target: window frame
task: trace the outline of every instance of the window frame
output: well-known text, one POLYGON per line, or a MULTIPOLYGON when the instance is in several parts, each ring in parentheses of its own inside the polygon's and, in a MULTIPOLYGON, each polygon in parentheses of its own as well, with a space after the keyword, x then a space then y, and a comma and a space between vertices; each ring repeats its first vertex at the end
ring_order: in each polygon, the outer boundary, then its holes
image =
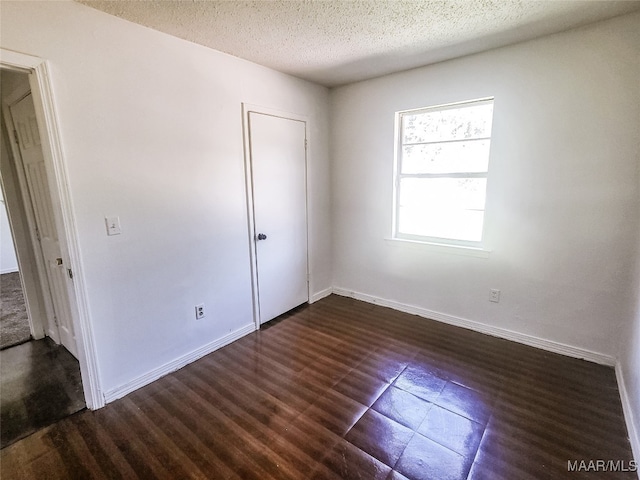
MULTIPOLYGON (((441 111, 474 105, 495 104, 495 97, 484 97, 482 98, 400 111, 396 112, 395 119, 395 146, 393 180, 393 219, 391 240, 397 240, 417 244, 434 245, 440 247, 452 247, 456 250, 467 249, 484 251, 486 218, 486 195, 483 211, 483 220, 480 240, 476 241, 402 233, 399 231, 400 189, 401 180, 405 178, 482 178, 487 179, 485 194, 488 189, 488 177, 490 165, 490 157, 493 129, 489 137, 479 137, 472 140, 489 140, 489 157, 486 171, 480 172, 432 173, 402 173, 403 147, 411 144, 403 142, 404 131, 403 122, 405 116, 436 111, 441 111)), ((470 140, 466 139, 450 140, 414 143, 413 145, 455 143, 470 140)), ((491 121, 493 126, 493 115, 491 121)))

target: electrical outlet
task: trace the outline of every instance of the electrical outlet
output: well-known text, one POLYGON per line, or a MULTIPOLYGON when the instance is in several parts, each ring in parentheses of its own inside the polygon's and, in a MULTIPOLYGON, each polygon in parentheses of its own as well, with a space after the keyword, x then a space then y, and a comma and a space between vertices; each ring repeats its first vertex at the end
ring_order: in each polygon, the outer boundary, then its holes
POLYGON ((196 305, 195 308, 195 313, 196 319, 200 319, 204 317, 205 317, 205 306, 203 302, 202 304, 196 305))
POLYGON ((489 300, 492 302, 497 303, 499 303, 500 299, 500 295, 501 291, 498 289, 491 289, 490 292, 490 296, 489 300))

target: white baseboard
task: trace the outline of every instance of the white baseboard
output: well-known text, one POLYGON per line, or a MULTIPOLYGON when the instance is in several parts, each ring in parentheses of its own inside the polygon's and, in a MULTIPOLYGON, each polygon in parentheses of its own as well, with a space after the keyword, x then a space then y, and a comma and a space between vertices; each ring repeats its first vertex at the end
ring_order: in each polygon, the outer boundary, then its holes
POLYGON ((223 337, 161 366, 142 375, 125 384, 105 392, 104 397, 105 403, 109 403, 130 393, 164 376, 185 366, 214 351, 227 345, 256 330, 256 324, 253 323, 234 331, 223 337))
MULTIPOLYGON (((634 413, 624 378, 624 373, 620 362, 618 362, 615 369, 617 381, 621 399, 623 410, 633 454, 636 461, 640 462, 640 433, 637 427, 637 420, 634 413)), ((640 480, 640 469, 638 472, 638 477, 640 480)))
POLYGON ((409 305, 386 299, 341 288, 334 287, 332 292, 338 295, 349 297, 366 302, 391 308, 400 311, 439 321, 444 323, 497 337, 571 357, 581 359, 608 366, 614 366, 618 363, 614 357, 600 353, 521 333, 442 313, 415 306, 409 305))
POLYGON ((309 303, 314 303, 332 294, 333 292, 333 288, 329 288, 325 289, 310 296, 309 303))

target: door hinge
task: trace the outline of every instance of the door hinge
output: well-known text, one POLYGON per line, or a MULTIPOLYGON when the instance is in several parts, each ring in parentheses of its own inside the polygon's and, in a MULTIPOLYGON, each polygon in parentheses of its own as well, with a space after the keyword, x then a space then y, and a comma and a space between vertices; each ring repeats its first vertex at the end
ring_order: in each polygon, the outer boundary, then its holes
POLYGON ((21 143, 19 141, 19 137, 17 131, 17 130, 12 131, 14 132, 14 137, 16 144, 17 144, 21 143))
POLYGON ((37 226, 35 226, 35 233, 37 241, 40 242, 41 240, 40 233, 39 235, 39 230, 37 226))
POLYGON ((306 138, 304 143, 305 151, 308 147, 308 142, 306 138))
POLYGON ((68 268, 70 269, 67 269, 68 275, 70 279, 73 279, 73 274, 72 269, 68 268))

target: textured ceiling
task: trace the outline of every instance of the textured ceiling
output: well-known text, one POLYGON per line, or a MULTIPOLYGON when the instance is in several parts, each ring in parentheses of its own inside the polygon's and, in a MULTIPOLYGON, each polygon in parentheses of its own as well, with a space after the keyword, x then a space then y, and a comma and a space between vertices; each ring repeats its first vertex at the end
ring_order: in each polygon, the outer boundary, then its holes
POLYGON ((81 3, 133 22, 284 72, 328 86, 335 86, 412 68, 557 32, 640 9, 640 0, 623 1, 571 0, 377 0, 281 1, 157 0, 75 0, 81 3))

